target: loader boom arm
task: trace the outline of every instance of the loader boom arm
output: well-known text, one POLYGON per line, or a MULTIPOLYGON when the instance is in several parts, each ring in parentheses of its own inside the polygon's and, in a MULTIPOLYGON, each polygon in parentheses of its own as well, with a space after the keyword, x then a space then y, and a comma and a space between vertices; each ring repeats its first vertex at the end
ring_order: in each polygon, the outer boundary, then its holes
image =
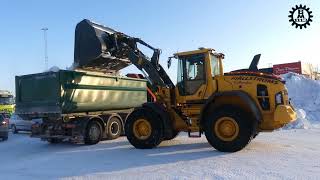
POLYGON ((76 65, 81 68, 102 69, 109 71, 117 71, 131 64, 133 64, 144 73, 146 77, 153 87, 161 86, 162 87, 174 87, 174 85, 167 74, 159 63, 159 58, 161 50, 153 47, 139 38, 131 37, 127 35, 109 28, 85 19, 77 25, 75 33, 75 43, 74 60, 76 65), (154 52, 150 60, 138 47, 138 44, 142 45, 152 50, 154 52))

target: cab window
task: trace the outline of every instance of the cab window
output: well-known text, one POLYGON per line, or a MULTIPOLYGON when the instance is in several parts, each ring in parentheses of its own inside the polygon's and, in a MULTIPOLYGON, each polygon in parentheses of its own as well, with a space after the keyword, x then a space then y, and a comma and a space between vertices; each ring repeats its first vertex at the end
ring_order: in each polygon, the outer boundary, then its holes
POLYGON ((187 56, 179 57, 178 81, 178 85, 179 91, 181 95, 190 95, 195 94, 200 87, 205 83, 205 77, 206 79, 205 72, 205 55, 203 54, 194 54, 196 55, 191 55, 187 56))
POLYGON ((218 58, 212 54, 211 55, 211 71, 212 77, 217 76, 215 75, 220 75, 220 71, 219 62, 218 58))

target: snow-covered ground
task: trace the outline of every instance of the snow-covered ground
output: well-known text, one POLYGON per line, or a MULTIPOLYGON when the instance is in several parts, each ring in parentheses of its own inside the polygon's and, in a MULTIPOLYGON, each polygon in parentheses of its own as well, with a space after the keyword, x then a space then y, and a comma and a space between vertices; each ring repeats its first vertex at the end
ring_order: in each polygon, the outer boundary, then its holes
POLYGON ((320 129, 300 129, 296 130, 291 130, 279 131, 271 133, 261 133, 248 147, 241 151, 236 153, 226 153, 218 152, 209 145, 204 137, 191 139, 183 135, 171 141, 162 143, 159 148, 148 150, 142 150, 134 149, 127 141, 125 136, 113 141, 103 141, 96 145, 91 146, 68 144, 68 143, 52 145, 42 141, 28 137, 28 134, 10 134, 9 140, 5 142, 0 142, 0 179, 6 180, 13 179, 55 179, 59 178, 74 179, 318 179, 320 176, 320 129))
POLYGON ((144 150, 134 149, 128 142, 125 137, 110 141, 103 141, 96 145, 88 146, 65 143, 59 144, 51 144, 30 138, 28 134, 11 134, 8 141, 0 142, 0 179, 60 179, 177 179, 320 179, 320 173, 320 83, 295 74, 288 74, 284 76, 290 97, 299 115, 298 121, 289 125, 282 130, 269 133, 261 133, 244 150, 234 153, 226 153, 218 152, 209 145, 204 137, 200 138, 188 138, 185 133, 173 140, 161 143, 157 149, 144 150))

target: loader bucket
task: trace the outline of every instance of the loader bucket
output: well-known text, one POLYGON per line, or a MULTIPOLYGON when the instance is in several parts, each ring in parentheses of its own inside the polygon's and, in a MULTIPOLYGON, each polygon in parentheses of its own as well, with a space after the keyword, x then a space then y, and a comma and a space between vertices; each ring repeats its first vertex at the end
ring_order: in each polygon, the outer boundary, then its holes
POLYGON ((116 49, 116 45, 113 40, 114 38, 114 34, 119 32, 111 29, 85 19, 77 24, 75 32, 75 40, 74 59, 74 63, 77 68, 100 71, 115 72, 128 66, 131 64, 127 57, 118 57, 112 54, 112 50, 116 49))

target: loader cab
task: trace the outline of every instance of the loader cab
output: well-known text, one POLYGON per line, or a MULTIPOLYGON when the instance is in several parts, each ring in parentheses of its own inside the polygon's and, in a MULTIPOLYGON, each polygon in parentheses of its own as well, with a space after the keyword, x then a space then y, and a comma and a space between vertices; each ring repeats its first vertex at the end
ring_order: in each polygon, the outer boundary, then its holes
POLYGON ((178 68, 176 92, 177 96, 177 103, 183 103, 181 104, 196 102, 196 101, 200 102, 203 100, 208 98, 211 94, 217 90, 216 81, 214 78, 216 76, 222 75, 223 72, 221 60, 223 59, 223 55, 215 53, 213 49, 208 49, 202 48, 195 51, 191 51, 173 54, 178 61, 178 68))

